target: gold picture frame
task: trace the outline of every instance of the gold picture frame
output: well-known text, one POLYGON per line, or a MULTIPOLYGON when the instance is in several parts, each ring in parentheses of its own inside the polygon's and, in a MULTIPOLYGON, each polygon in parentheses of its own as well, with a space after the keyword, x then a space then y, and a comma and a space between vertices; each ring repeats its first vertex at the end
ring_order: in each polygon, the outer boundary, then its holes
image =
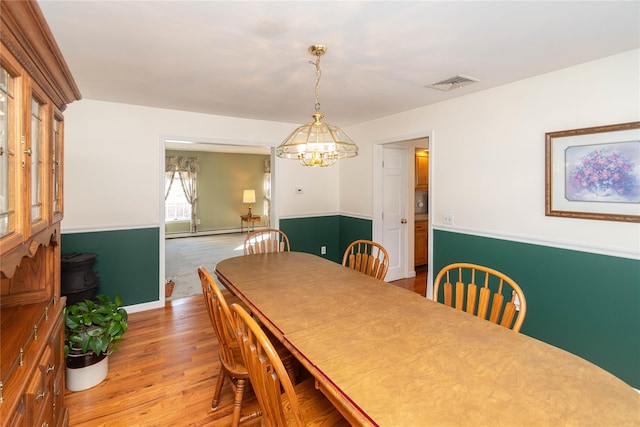
POLYGON ((615 221, 640 222, 640 122, 627 123, 545 133, 545 142, 546 174, 545 179, 545 215, 565 217, 615 221))

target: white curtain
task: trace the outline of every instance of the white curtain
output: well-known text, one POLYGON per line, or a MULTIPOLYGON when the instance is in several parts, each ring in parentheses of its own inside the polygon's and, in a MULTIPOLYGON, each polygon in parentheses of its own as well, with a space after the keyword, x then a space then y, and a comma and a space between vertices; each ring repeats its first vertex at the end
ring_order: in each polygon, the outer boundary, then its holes
POLYGON ((271 195, 271 182, 270 163, 270 159, 264 159, 264 176, 263 180, 264 196, 264 213, 265 217, 264 224, 266 227, 270 227, 270 217, 271 195))
POLYGON ((165 173, 168 180, 171 173, 170 183, 167 187, 165 194, 165 200, 169 193, 175 172, 179 173, 181 185, 186 199, 191 206, 190 229, 191 234, 197 232, 196 216, 197 198, 197 175, 199 171, 199 159, 194 157, 167 156, 165 160, 165 173))
POLYGON ((164 157, 164 182, 169 182, 169 183, 164 190, 164 200, 166 201, 169 196, 169 192, 171 191, 171 186, 173 186, 173 178, 176 176, 175 171, 176 173, 175 161, 172 165, 172 161, 168 159, 175 159, 175 157, 164 157))

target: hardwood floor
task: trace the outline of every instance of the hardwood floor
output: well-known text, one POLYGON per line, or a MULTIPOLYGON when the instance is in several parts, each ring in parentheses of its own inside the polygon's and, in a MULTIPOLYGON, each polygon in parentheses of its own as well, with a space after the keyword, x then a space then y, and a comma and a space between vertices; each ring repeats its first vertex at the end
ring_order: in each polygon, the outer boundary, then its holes
POLYGON ((396 281, 390 282, 395 285, 415 292, 423 296, 426 296, 427 274, 427 265, 415 267, 416 272, 416 276, 413 278, 401 279, 396 281))
MULTIPOLYGON (((70 410, 70 427, 121 426, 133 427, 196 426, 230 426, 233 404, 233 392, 226 381, 221 396, 220 408, 216 413, 210 410, 212 397, 219 368, 218 345, 207 314, 202 295, 167 302, 165 308, 133 313, 129 317, 129 329, 118 351, 109 356, 109 374, 105 381, 91 389, 79 392, 65 391, 65 404, 70 410)), ((426 291, 426 268, 418 269, 416 278, 399 280, 391 283, 424 295, 426 291)), ((257 405, 254 397, 249 394, 246 405, 257 405)), ((241 426, 259 426, 259 419, 241 426)))

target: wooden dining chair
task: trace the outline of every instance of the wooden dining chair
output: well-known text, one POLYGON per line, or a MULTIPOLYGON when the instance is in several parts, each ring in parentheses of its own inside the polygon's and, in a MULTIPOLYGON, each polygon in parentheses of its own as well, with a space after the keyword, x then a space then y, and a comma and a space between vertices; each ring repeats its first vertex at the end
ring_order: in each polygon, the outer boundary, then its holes
POLYGON ((232 426, 237 427, 240 422, 261 416, 261 411, 255 411, 241 417, 244 391, 249 379, 248 371, 244 364, 240 350, 236 340, 230 320, 230 312, 223 295, 206 268, 199 267, 198 272, 202 285, 203 294, 213 328, 219 344, 219 353, 220 367, 211 407, 212 411, 217 411, 222 389, 225 379, 229 380, 234 392, 234 408, 232 418, 232 426))
MULTIPOLYGON (((228 378, 235 393, 234 402, 234 411, 232 417, 232 426, 236 427, 242 422, 261 416, 261 411, 254 411, 244 416, 241 416, 243 397, 249 376, 238 345, 232 321, 231 312, 224 293, 220 290, 210 274, 202 265, 197 271, 201 281, 203 293, 211 322, 219 344, 219 357, 221 365, 211 406, 213 411, 217 411, 224 380, 228 378)), ((290 381, 296 383, 297 367, 297 362, 293 356, 282 344, 275 349, 284 362, 286 371, 290 381)), ((236 301, 238 297, 232 296, 231 300, 236 301)), ((241 306, 241 302, 234 302, 234 304, 241 306)))
POLYGON ((262 409, 262 425, 266 427, 305 426, 349 426, 349 424, 323 394, 317 389, 313 377, 294 385, 290 380, 280 358, 275 350, 271 341, 253 318, 238 304, 231 305, 237 336, 244 362, 248 369, 253 389, 262 409))
POLYGON ((244 255, 273 252, 279 252, 290 251, 290 247, 288 238, 285 233, 280 230, 271 228, 265 228, 249 233, 245 239, 244 246, 244 255))
POLYGON ((434 280, 433 294, 432 299, 437 302, 439 298, 439 288, 443 286, 443 298, 444 304, 450 307, 454 307, 458 310, 464 310, 471 314, 513 330, 519 332, 525 319, 527 308, 525 296, 521 288, 513 279, 498 271, 487 267, 469 263, 453 263, 441 269, 434 280))
POLYGON ((348 246, 344 253, 342 265, 369 275, 380 280, 384 280, 388 270, 389 264, 389 256, 385 248, 381 245, 375 242, 368 240, 356 240, 348 246))

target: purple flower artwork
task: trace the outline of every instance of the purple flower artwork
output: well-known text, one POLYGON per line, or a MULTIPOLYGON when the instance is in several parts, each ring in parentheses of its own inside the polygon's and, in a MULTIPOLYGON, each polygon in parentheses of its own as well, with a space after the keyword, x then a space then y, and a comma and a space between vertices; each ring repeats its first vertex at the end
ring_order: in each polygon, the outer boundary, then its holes
POLYGON ((566 180, 565 193, 567 200, 573 201, 596 202, 640 203, 640 141, 631 141, 594 145, 574 146, 567 148, 565 152, 566 170, 565 176, 566 180))

